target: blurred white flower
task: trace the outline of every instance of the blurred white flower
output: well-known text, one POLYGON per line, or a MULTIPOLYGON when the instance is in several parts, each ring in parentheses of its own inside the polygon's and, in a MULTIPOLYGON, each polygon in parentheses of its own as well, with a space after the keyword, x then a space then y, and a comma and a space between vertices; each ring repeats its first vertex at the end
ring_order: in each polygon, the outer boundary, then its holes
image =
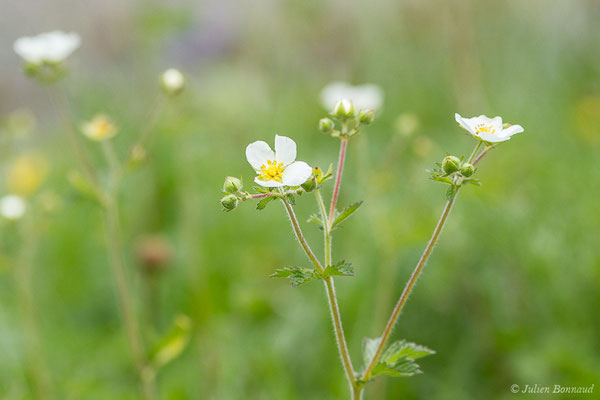
POLYGON ((349 100, 353 103, 357 110, 367 109, 376 110, 380 109, 383 103, 383 91, 379 86, 372 84, 368 84, 353 86, 345 82, 332 82, 323 88, 320 95, 322 106, 328 110, 332 110, 337 103, 343 99, 349 100))
POLYGON ((248 161, 258 175, 254 181, 258 184, 265 187, 298 186, 304 183, 312 174, 312 169, 307 163, 300 161, 295 161, 297 152, 296 143, 288 137, 275 135, 275 151, 271 150, 270 146, 264 141, 257 141, 248 145, 246 149, 246 156, 248 161))
POLYGON ((161 76, 161 82, 162 86, 167 93, 172 94, 177 94, 183 89, 185 81, 184 76, 178 69, 170 68, 165 71, 161 76))
POLYGON ((485 115, 481 115, 477 117, 469 118, 463 118, 457 112, 455 115, 455 119, 459 124, 463 128, 476 138, 490 143, 508 141, 512 135, 525 131, 520 125, 512 125, 505 129, 503 127, 502 118, 498 116, 493 118, 489 118, 485 115))
POLYGON ((26 205, 23 199, 16 195, 6 195, 0 199, 0 215, 5 218, 11 220, 16 220, 22 217, 26 210, 26 205))
POLYGON ((31 37, 21 37, 15 41, 13 47, 14 51, 28 63, 37 64, 41 64, 45 62, 52 63, 60 63, 76 50, 80 45, 80 36, 76 33, 66 33, 59 30, 55 31, 44 33, 31 37))
POLYGON ((82 124, 81 129, 82 133, 90 139, 96 141, 102 141, 111 138, 116 135, 118 130, 116 126, 110 118, 102 114, 98 114, 93 119, 82 124))

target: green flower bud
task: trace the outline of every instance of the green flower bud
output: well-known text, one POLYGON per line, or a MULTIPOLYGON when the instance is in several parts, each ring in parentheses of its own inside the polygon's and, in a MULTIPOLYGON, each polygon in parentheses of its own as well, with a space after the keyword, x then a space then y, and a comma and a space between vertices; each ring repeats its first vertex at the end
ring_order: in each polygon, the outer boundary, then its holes
POLYGON ((242 184, 241 180, 235 177, 229 176, 227 176, 224 183, 223 188, 223 192, 226 193, 236 193, 242 188, 242 184))
POLYGON ((317 184, 315 176, 313 175, 304 183, 300 186, 307 192, 310 192, 314 190, 317 186, 317 184))
POLYGON ((224 196, 220 201, 221 204, 227 212, 234 210, 237 207, 238 203, 238 199, 235 195, 231 194, 224 196))
POLYGON ((358 117, 360 123, 366 125, 370 124, 373 120, 374 115, 374 111, 372 110, 364 109, 359 112, 358 117))
POLYGON ((334 127, 334 123, 331 119, 327 118, 322 118, 319 122, 319 129, 324 133, 329 133, 333 131, 334 127))
POLYGON ((347 118, 353 116, 355 111, 353 104, 349 100, 345 99, 341 99, 343 100, 338 101, 333 110, 333 116, 337 117, 338 118, 347 118))
POLYGON ((448 156, 443 159, 442 164, 442 168, 445 173, 449 174, 458 171, 460 168, 460 159, 454 156, 448 156))
POLYGON ((463 164, 461 168, 461 175, 466 176, 464 177, 469 177, 473 175, 475 171, 475 167, 471 164, 466 164, 463 164))

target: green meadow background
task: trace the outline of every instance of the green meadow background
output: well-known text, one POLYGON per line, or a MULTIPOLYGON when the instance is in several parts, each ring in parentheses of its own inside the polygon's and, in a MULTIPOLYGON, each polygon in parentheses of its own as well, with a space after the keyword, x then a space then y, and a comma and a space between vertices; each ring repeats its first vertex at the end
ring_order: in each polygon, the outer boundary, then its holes
MULTIPOLYGON (((246 144, 260 139, 272 143, 275 133, 292 137, 298 143, 298 159, 326 168, 337 159, 338 141, 320 133, 316 122, 327 113, 319 103, 320 88, 334 80, 381 85, 386 100, 374 123, 350 142, 340 205, 365 200, 363 207, 334 237, 334 259, 353 262, 357 276, 336 279, 344 325, 355 367, 361 364, 361 339, 379 335, 443 208, 445 186, 429 180, 427 170, 448 153, 467 156, 476 143, 455 125, 454 114, 500 116, 526 130, 487 155, 476 174, 483 186, 465 188, 392 336, 426 345, 438 352, 419 363, 424 373, 410 378, 379 378, 367 388, 366 399, 593 399, 600 393, 600 76, 600 4, 592 0, 430 1, 405 0, 339 1, 65 1, 2 1, 0 40, 0 195, 9 192, 6 175, 19 156, 32 154, 45 160, 46 177, 38 190, 28 198, 28 214, 17 222, 0 222, 0 399, 137 399, 138 392, 116 302, 99 209, 68 182, 77 162, 45 88, 24 77, 12 44, 16 38, 55 29, 80 32, 83 46, 67 60, 70 73, 58 86, 67 93, 76 125, 101 111, 113 117, 121 131, 113 141, 123 159, 160 95, 157 76, 169 66, 183 70, 188 84, 184 92, 161 107, 148 151, 148 162, 126 175, 120 201, 128 274, 148 341, 168 331, 176 315, 185 314, 193 320, 189 347, 157 374, 161 399, 347 399, 347 386, 337 352, 323 288, 317 282, 298 288, 268 277, 276 267, 308 264, 290 229, 282 206, 274 202, 261 212, 250 201, 225 214, 218 203, 224 176, 241 176, 250 190, 254 173, 243 155, 246 144), (50 389, 40 396, 32 390, 32 366, 25 352, 27 318, 17 290, 23 264, 29 267, 33 302, 42 345, 34 354, 45 362, 50 389), (148 305, 147 284, 135 254, 141 237, 159 234, 173 248, 168 267, 155 279, 152 304, 148 305), (511 394, 510 385, 595 386, 594 395, 511 394), (418 127, 408 133, 399 117, 404 114, 417 119, 418 127)), ((318 209, 312 195, 297 197, 297 213, 302 221, 318 209)), ((98 144, 85 141, 86 149, 102 172, 106 167, 98 144)), ((321 255, 321 232, 312 225, 304 226, 309 241, 321 255)))

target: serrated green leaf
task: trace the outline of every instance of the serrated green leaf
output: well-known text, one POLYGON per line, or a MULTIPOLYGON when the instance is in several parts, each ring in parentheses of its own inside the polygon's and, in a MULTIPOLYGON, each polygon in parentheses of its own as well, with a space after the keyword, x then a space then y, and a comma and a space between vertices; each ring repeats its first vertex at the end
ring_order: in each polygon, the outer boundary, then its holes
POLYGON ((467 178, 463 180, 463 183, 477 185, 477 186, 481 186, 481 183, 479 179, 473 178, 467 178))
POLYGON ((271 189, 270 188, 266 188, 261 186, 253 186, 253 190, 259 193, 271 193, 271 189))
POLYGON ((363 339, 362 344, 363 362, 365 366, 369 365, 375 354, 377 349, 381 342, 381 338, 367 338, 367 337, 363 339))
POLYGON ((403 360, 405 361, 393 367, 387 364, 380 362, 376 364, 371 373, 371 379, 379 375, 387 375, 395 377, 406 377, 415 375, 423 372, 419 369, 419 365, 413 361, 409 360, 403 360))
POLYGON ((160 339, 151 352, 149 358, 152 364, 157 368, 164 366, 178 357, 186 347, 189 341, 192 323, 190 318, 184 315, 178 315, 175 319, 173 324, 168 333, 161 339, 160 339))
POLYGON ((381 357, 382 361, 389 363, 394 363, 403 358, 414 360, 434 354, 436 352, 428 348, 411 342, 407 342, 404 340, 400 340, 391 344, 381 357))
POLYGON ((287 277, 290 281, 293 288, 303 284, 307 283, 315 279, 319 278, 319 274, 313 269, 309 269, 305 268, 292 266, 293 267, 286 267, 276 270, 270 277, 283 278, 287 277))
POLYGON ((319 229, 323 230, 324 223, 320 214, 314 214, 310 215, 306 222, 309 223, 313 223, 317 224, 319 229))
POLYGON ((362 205, 363 201, 359 201, 348 206, 341 211, 337 216, 334 221, 332 225, 332 229, 338 225, 350 217, 355 212, 356 212, 358 208, 362 205))
POLYGON ((276 196, 267 196, 259 201, 256 206, 257 210, 262 210, 266 208, 267 204, 277 198, 276 196))
POLYGON ((334 276, 354 276, 354 269, 351 264, 344 261, 341 261, 336 264, 331 266, 326 267, 323 272, 323 277, 334 276))

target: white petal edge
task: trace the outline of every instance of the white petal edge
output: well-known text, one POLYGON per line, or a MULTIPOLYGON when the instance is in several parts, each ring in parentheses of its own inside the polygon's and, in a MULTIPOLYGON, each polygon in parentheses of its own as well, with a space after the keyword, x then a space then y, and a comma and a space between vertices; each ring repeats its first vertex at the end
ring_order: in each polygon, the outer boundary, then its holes
POLYGON ((275 155, 268 144, 263 141, 257 141, 249 144, 246 148, 246 156, 247 160, 250 164, 256 171, 260 171, 261 166, 266 164, 267 160, 275 160, 275 155))
POLYGON ((312 172, 312 168, 305 162, 301 161, 297 161, 288 166, 282 173, 282 181, 284 185, 289 186, 298 186, 304 183, 311 176, 312 172))
POLYGON ((284 183, 273 180, 269 181, 262 181, 257 176, 254 180, 254 182, 264 187, 281 187, 287 185, 284 183))
POLYGON ((510 139, 510 137, 506 137, 495 133, 483 132, 482 132, 477 136, 481 139, 486 142, 493 143, 506 141, 510 139))
POLYGON ((470 133, 473 135, 477 136, 475 132, 470 123, 470 121, 465 119, 457 113, 455 113, 455 119, 458 124, 465 129, 470 133))
POLYGON ((505 137, 509 137, 515 134, 519 133, 524 132, 524 130, 522 126, 518 125, 511 125, 511 126, 506 129, 505 129, 502 131, 502 135, 505 137))
POLYGON ((297 147, 295 142, 291 138, 284 136, 275 135, 275 157, 276 161, 281 163, 285 166, 289 165, 295 161, 297 153, 297 147))

